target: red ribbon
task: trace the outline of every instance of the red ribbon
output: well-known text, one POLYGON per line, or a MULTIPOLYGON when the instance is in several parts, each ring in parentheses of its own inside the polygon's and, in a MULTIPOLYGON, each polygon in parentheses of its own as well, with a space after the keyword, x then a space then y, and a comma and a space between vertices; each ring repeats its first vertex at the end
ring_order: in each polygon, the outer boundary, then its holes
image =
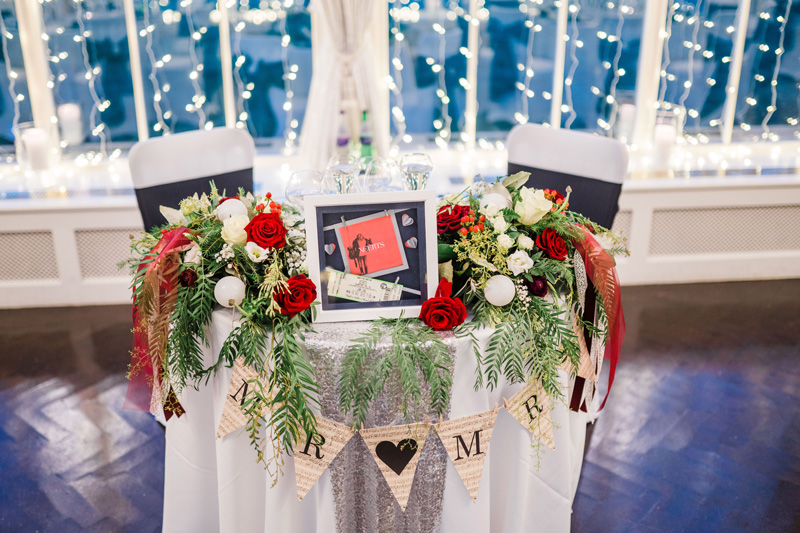
POLYGON ((625 333, 625 321, 621 301, 621 290, 615 267, 615 261, 596 240, 589 230, 585 230, 585 239, 581 241, 576 240, 573 244, 583 258, 586 268, 587 275, 603 299, 606 314, 608 319, 609 339, 605 347, 604 358, 610 361, 608 389, 599 410, 603 410, 613 384, 622 344, 625 333))
MULTIPOLYGON (((159 365, 154 365, 149 343, 148 326, 141 314, 135 294, 132 307, 133 329, 133 344, 131 352, 131 363, 128 387, 123 409, 150 412, 155 388, 160 386, 162 371, 159 365)), ((158 293, 158 297, 165 299, 177 290, 178 268, 173 269, 167 276, 159 276, 155 269, 170 270, 166 267, 179 262, 178 253, 187 249, 192 245, 192 241, 185 235, 189 230, 185 226, 166 232, 153 249, 149 252, 148 257, 153 259, 149 265, 140 265, 137 275, 144 278, 143 283, 154 283, 153 276, 162 281, 154 288, 158 293), (146 267, 146 272, 142 272, 146 267)), ((183 411, 172 403, 171 408, 164 410, 168 420, 173 411, 180 416, 183 411)), ((171 389, 167 402, 178 402, 171 389)), ((159 361, 163 361, 164 354, 160 354, 159 361)))

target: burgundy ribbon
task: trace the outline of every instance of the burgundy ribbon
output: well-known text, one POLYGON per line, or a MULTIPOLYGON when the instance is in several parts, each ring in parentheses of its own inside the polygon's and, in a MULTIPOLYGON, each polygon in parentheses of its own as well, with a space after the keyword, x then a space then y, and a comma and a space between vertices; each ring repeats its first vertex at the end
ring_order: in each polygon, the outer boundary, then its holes
MULTIPOLYGON (((164 354, 151 354, 148 331, 148 325, 143 318, 134 294, 132 310, 133 324, 133 344, 131 352, 131 363, 128 388, 122 409, 150 412, 155 387, 160 387, 162 371, 160 364, 154 365, 154 355, 159 355, 157 362, 163 362, 164 354)), ((149 265, 141 264, 136 276, 144 276, 143 283, 158 283, 157 287, 151 288, 157 292, 159 298, 169 302, 170 296, 177 292, 178 280, 178 253, 187 249, 192 245, 192 241, 184 235, 189 231, 185 226, 166 232, 147 256, 153 259, 149 265)), ((171 388, 166 403, 165 416, 169 419, 173 412, 179 416, 184 412, 171 388)), ((172 313, 170 308, 159 311, 172 313)), ((174 301, 170 307, 174 307, 174 301)))
POLYGON ((583 258, 586 268, 587 275, 603 299, 606 314, 608 319, 609 339, 605 347, 604 358, 610 361, 608 389, 599 410, 603 409, 610 393, 615 378, 615 374, 625 333, 625 323, 621 300, 621 290, 613 259, 597 241, 589 231, 584 229, 586 238, 582 241, 575 240, 573 244, 583 258))

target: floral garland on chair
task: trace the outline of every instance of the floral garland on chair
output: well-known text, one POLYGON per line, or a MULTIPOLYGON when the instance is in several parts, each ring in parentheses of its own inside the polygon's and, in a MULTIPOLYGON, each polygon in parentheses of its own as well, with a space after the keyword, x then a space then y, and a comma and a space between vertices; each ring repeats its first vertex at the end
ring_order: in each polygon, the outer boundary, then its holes
POLYGON ((619 294, 612 256, 628 252, 620 238, 579 214, 568 210, 571 188, 567 188, 565 196, 556 190, 525 188, 530 173, 520 172, 493 183, 479 182, 461 193, 446 197, 440 205, 437 217, 440 269, 454 284, 456 294, 465 301, 474 313, 473 320, 458 329, 456 333, 471 336, 479 364, 476 386, 496 387, 501 375, 512 384, 538 380, 553 399, 562 396, 556 372, 567 360, 573 372, 579 367, 580 345, 577 336, 583 329, 608 339, 609 319, 618 324, 616 313, 619 294), (604 267, 593 270, 614 278, 598 287, 599 327, 582 320, 587 270, 584 259, 594 264, 601 261, 604 267), (481 357, 473 331, 478 326, 494 327, 486 352, 481 357), (615 313, 611 318, 606 312, 610 300, 615 313), (598 244, 595 235, 607 243, 608 251, 598 244))
POLYGON ((257 428, 264 422, 270 429, 269 438, 289 450, 302 431, 310 433, 315 427, 316 386, 311 365, 303 354, 300 343, 311 325, 316 288, 306 274, 306 241, 303 216, 291 206, 275 202, 270 194, 257 198, 241 189, 237 196, 221 197, 212 183, 211 194, 186 198, 180 204, 180 209, 160 208, 169 224, 163 228, 156 228, 131 244, 139 258, 130 262, 133 273, 135 335, 130 374, 131 385, 152 386, 154 393, 145 406, 140 402, 137 407, 154 411, 159 402, 164 403, 166 416, 173 414, 177 391, 206 379, 223 365, 230 367, 239 356, 260 375, 253 383, 256 391, 246 407, 251 411, 252 438, 262 461, 265 442, 257 428), (223 344, 218 358, 210 368, 204 366, 202 347, 210 345, 206 330, 216 304, 239 310, 241 318, 223 344), (154 306, 149 302, 167 285, 172 296, 169 305, 154 306), (180 246, 170 248, 171 255, 163 255, 164 241, 180 237, 180 246), (151 324, 161 325, 156 339, 151 324), (151 271, 162 272, 161 276, 149 275, 151 271))

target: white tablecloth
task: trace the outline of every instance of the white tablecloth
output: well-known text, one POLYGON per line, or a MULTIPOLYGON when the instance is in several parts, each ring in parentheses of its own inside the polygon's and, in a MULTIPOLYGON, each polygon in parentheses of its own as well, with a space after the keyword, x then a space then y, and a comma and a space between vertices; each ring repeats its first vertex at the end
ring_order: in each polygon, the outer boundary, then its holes
MULTIPOLYGON (((331 532, 335 530, 335 506, 330 469, 326 471, 304 499, 298 503, 292 457, 286 457, 283 475, 274 488, 269 474, 258 464, 246 433, 240 429, 218 440, 215 436, 231 377, 231 369, 225 368, 198 390, 188 388, 181 393, 180 400, 187 412, 181 417, 174 417, 167 423, 164 513, 163 528, 165 532, 223 532, 238 533, 271 532, 331 532)), ((555 452, 543 446, 537 459, 529 432, 504 410, 500 410, 488 452, 477 500, 473 502, 452 464, 448 460, 439 530, 445 532, 569 532, 571 508, 582 464, 587 419, 585 414, 570 412, 564 402, 552 402, 555 452)), ((490 410, 505 397, 510 398, 521 386, 503 384, 492 391, 473 389, 476 361, 469 341, 457 340, 450 419, 490 410)), ((211 325, 212 345, 206 352, 206 365, 212 364, 232 326, 231 310, 214 311, 211 325)), ((317 324, 317 335, 331 334, 337 324, 317 324)), ((488 338, 487 331, 478 337, 484 343, 488 338)), ((392 526, 384 524, 382 530, 393 531, 392 526)))

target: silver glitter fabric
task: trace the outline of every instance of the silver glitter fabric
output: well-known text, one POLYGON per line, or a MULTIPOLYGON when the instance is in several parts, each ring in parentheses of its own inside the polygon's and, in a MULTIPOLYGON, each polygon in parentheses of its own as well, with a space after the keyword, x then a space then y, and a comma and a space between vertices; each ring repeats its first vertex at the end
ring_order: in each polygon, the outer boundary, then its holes
MULTIPOLYGON (((430 432, 422 449, 407 508, 404 513, 396 501, 363 440, 358 436, 352 438, 330 466, 338 532, 431 532, 439 530, 448 457, 443 445, 434 432, 430 432)), ((338 377, 343 358, 352 340, 364 333, 370 325, 365 322, 346 323, 318 324, 314 326, 316 333, 307 335, 305 343, 308 357, 315 370, 315 375, 320 391, 321 415, 337 422, 348 423, 339 409, 338 377)), ((398 377, 392 376, 386 383, 382 395, 372 404, 365 427, 377 427, 404 424, 400 403, 402 387, 398 377)), ((370 355, 371 362, 384 356, 392 346, 386 336, 370 355)), ((452 334, 445 334, 443 338, 455 354, 456 339, 452 334)), ((423 423, 427 416, 435 423, 433 411, 420 413, 418 421, 423 423)), ((423 402, 426 406, 429 402, 426 397, 423 402)))
POLYGON ((573 256, 574 271, 576 280, 578 301, 580 311, 582 314, 585 306, 585 296, 588 286, 587 273, 584 261, 579 252, 575 249, 573 256))

